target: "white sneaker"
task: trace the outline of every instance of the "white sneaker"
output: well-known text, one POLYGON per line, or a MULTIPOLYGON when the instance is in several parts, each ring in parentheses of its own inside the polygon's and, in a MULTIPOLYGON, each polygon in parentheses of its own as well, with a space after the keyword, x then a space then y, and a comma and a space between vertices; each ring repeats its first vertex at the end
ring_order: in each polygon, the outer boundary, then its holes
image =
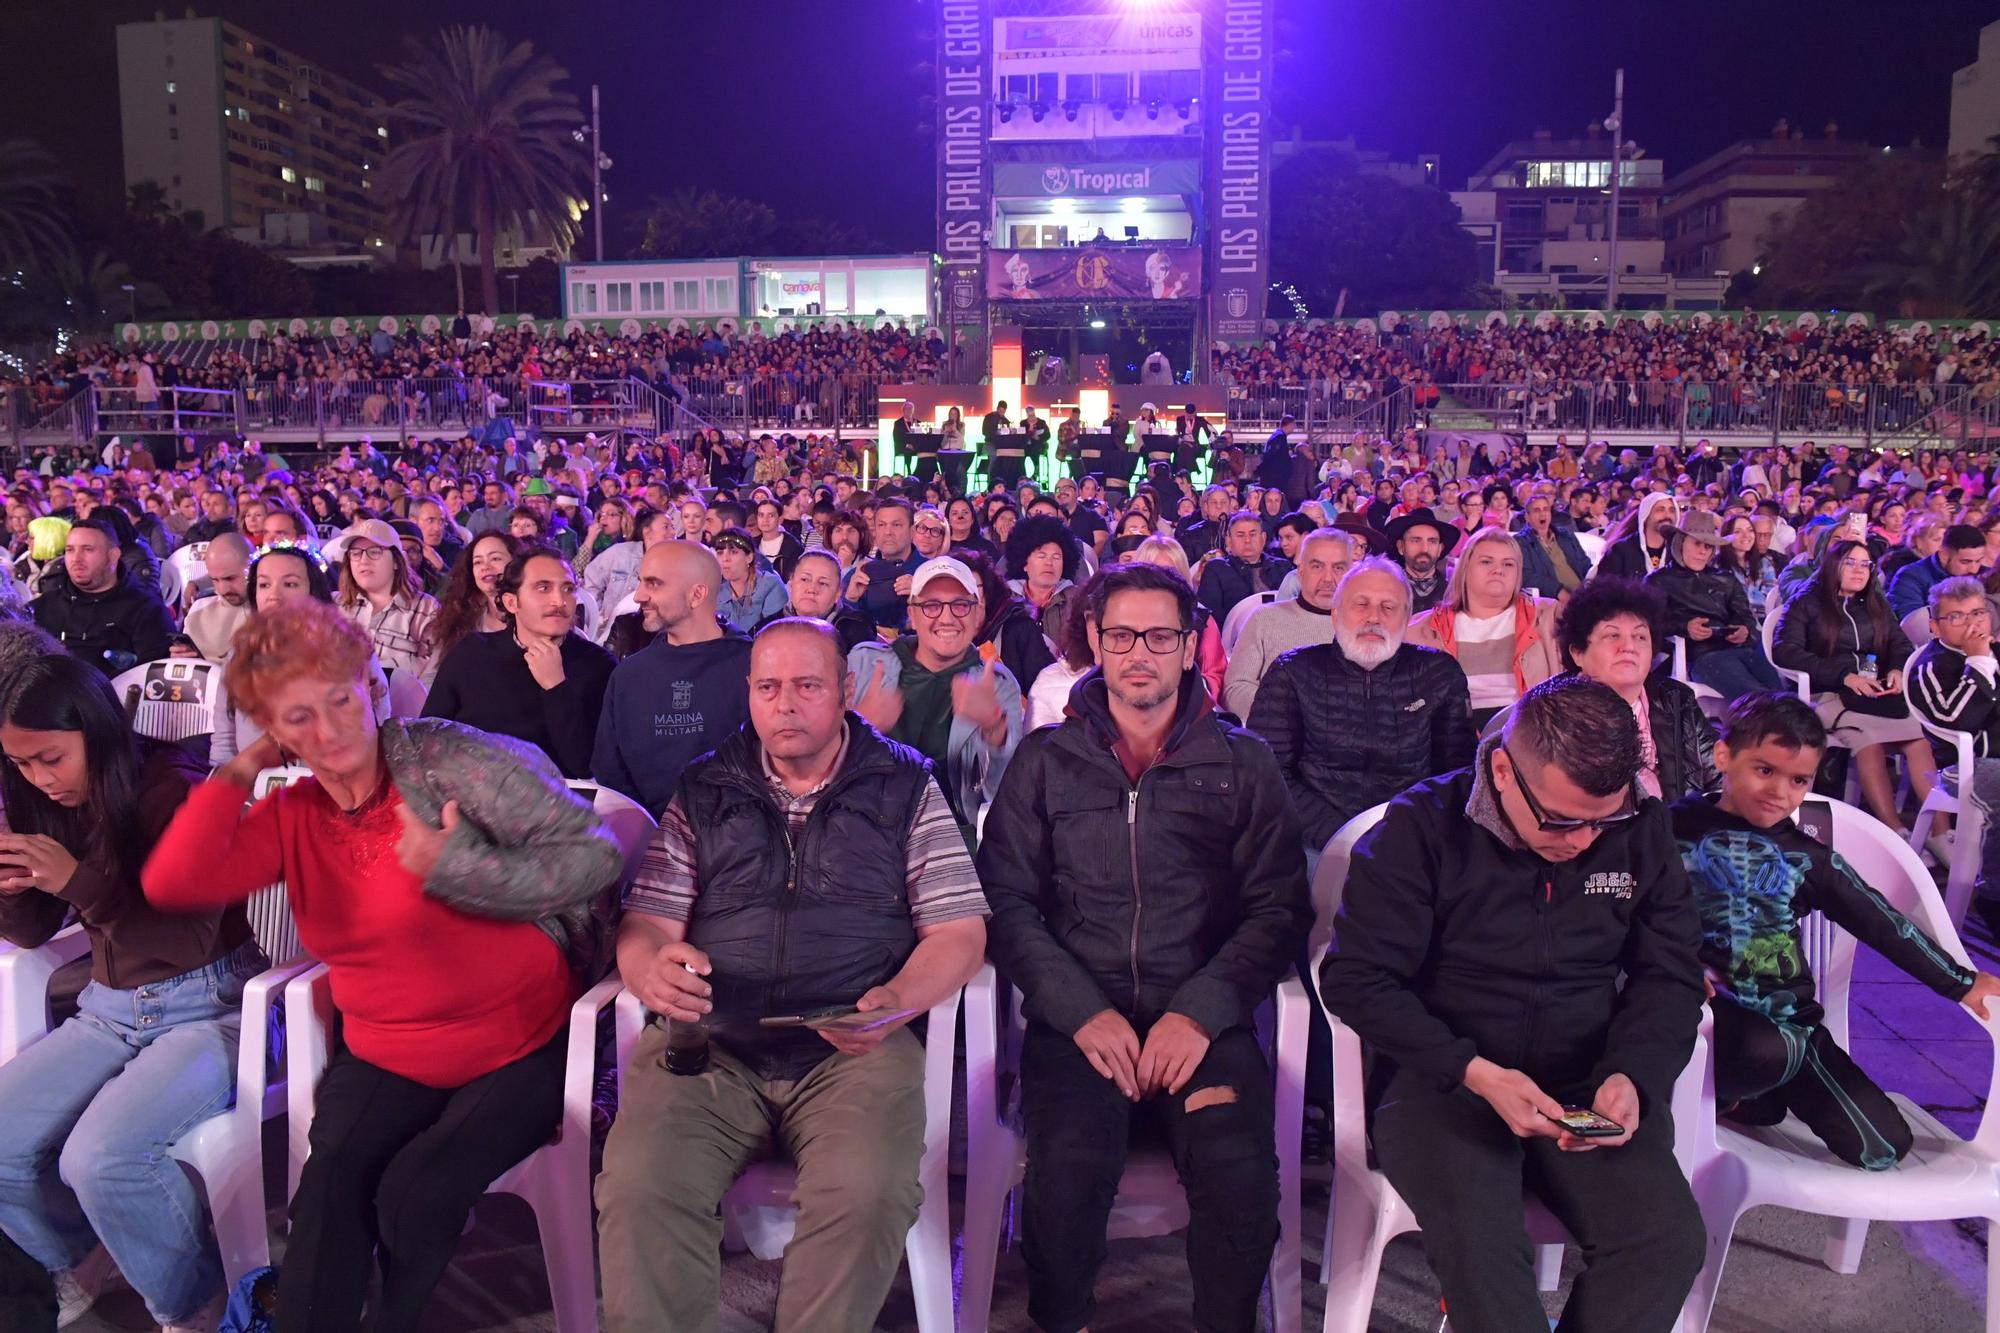
POLYGON ((58 1304, 57 1328, 67 1327, 77 1322, 90 1312, 99 1297, 121 1279, 113 1261, 104 1247, 100 1245, 73 1269, 55 1275, 58 1304))
POLYGON ((1926 848, 1940 866, 1947 866, 1951 864, 1954 848, 1954 840, 1949 832, 1931 835, 1926 841, 1926 848))
POLYGON ((161 1325, 161 1333, 216 1333, 227 1305, 227 1291, 219 1294, 187 1320, 161 1325))

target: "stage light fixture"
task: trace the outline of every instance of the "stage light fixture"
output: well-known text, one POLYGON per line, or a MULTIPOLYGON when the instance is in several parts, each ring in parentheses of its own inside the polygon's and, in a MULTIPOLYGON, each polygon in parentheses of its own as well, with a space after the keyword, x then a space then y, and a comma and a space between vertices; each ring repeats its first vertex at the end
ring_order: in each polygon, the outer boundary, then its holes
POLYGON ((1004 124, 1011 122, 1014 112, 1014 105, 1010 102, 1002 102, 995 104, 999 121, 1004 124))
POLYGON ((1034 122, 1039 123, 1043 121, 1049 109, 1048 103, 1038 100, 1030 104, 1031 115, 1034 122))
POLYGON ((1061 105, 1067 120, 1073 122, 1077 119, 1081 103, 1075 99, 1067 99, 1061 105))
POLYGON ((1160 104, 1158 100, 1150 100, 1147 105, 1147 115, 1149 120, 1156 120, 1159 118, 1160 104))
POLYGON ((1111 114, 1115 120, 1123 121, 1128 103, 1121 100, 1110 103, 1111 114))

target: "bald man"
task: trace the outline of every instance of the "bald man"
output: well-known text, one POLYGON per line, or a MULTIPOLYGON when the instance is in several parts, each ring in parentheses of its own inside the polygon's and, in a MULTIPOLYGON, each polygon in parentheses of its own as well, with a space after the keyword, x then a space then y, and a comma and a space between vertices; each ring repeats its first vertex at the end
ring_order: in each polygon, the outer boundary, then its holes
POLYGON ((697 542, 670 539, 645 551, 633 595, 640 608, 644 630, 659 637, 649 646, 621 662, 611 677, 597 731, 592 768, 596 781, 632 797, 657 818, 664 809, 685 766, 740 727, 747 720, 749 637, 718 619, 715 608, 723 576, 713 553, 697 542))
POLYGON ((227 532, 211 540, 203 557, 212 594, 197 599, 185 615, 183 629, 204 659, 218 663, 227 657, 234 634, 248 616, 247 568, 252 553, 248 541, 239 533, 227 532))

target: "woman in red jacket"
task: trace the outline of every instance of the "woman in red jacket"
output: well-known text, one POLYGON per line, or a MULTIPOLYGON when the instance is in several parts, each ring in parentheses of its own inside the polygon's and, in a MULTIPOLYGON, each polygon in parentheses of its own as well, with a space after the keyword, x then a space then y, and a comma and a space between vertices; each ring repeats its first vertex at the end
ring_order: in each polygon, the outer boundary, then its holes
POLYGON ((284 880, 303 947, 328 965, 334 1001, 343 1016, 341 1043, 318 1090, 310 1156, 291 1206, 292 1231, 278 1290, 285 1330, 352 1330, 358 1326, 374 1254, 381 1252, 383 1287, 369 1327, 384 1333, 419 1329, 426 1300, 449 1262, 470 1207, 494 1179, 550 1138, 560 1115, 567 1010, 583 981, 596 975, 597 909, 620 873, 621 854, 589 807, 568 791, 545 757, 522 744, 440 720, 376 723, 366 673, 372 649, 365 632, 327 604, 305 599, 256 616, 238 633, 225 684, 265 734, 190 795, 143 871, 146 896, 169 910, 212 909, 284 880), (282 748, 313 773, 239 814, 259 769, 280 762, 282 748))

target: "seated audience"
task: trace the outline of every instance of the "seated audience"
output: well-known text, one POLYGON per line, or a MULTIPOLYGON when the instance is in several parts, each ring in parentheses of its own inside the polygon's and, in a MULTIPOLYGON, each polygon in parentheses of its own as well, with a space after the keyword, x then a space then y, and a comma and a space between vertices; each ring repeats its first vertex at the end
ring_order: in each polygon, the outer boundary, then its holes
POLYGON ((1467 680, 1474 728, 1483 728, 1493 715, 1514 703, 1526 691, 1562 669, 1554 637, 1555 602, 1522 590, 1520 547, 1504 528, 1488 527, 1475 532, 1465 543, 1453 568, 1444 601, 1409 624, 1409 642, 1442 650, 1456 659, 1467 680))
POLYGON ((1639 730, 1641 755, 1640 784, 1647 794, 1669 801, 1712 787, 1716 775, 1713 758, 1714 730, 1691 689, 1655 666, 1654 629, 1665 609, 1657 590, 1634 580, 1608 577, 1591 579, 1567 600, 1555 626, 1556 638, 1572 671, 1611 688, 1632 708, 1639 730))

